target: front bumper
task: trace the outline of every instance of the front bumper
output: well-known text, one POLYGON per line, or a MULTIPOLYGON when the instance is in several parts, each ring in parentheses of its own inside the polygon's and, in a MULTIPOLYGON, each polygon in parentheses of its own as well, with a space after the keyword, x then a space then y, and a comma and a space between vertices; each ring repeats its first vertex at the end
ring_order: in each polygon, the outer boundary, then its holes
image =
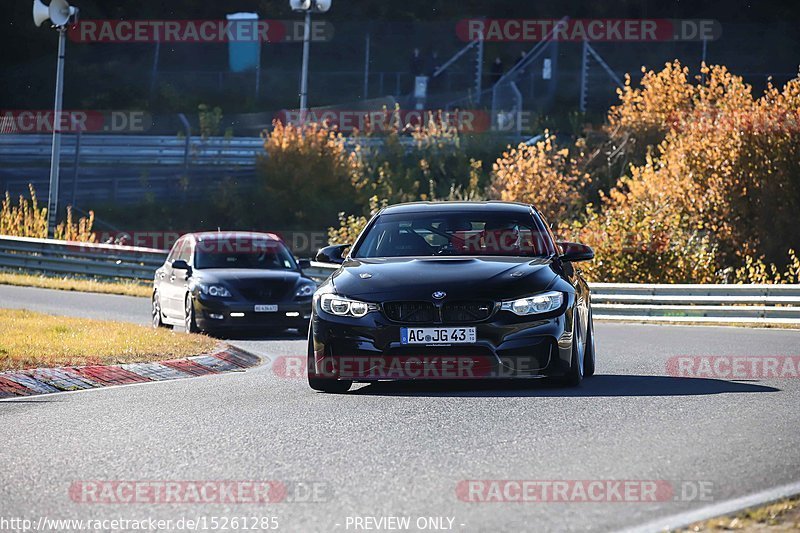
POLYGON ((564 375, 569 371, 572 359, 573 310, 571 306, 555 314, 542 317, 519 317, 509 312, 498 311, 486 321, 465 326, 475 326, 477 338, 475 344, 429 345, 403 345, 400 341, 400 329, 405 326, 414 327, 460 327, 462 324, 402 324, 391 322, 379 312, 372 312, 361 318, 338 317, 315 311, 312 318, 314 360, 316 376, 322 378, 350 380, 366 382, 393 379, 449 379, 534 378, 564 375))
POLYGON ((205 330, 236 329, 248 329, 262 327, 291 328, 306 328, 311 315, 311 300, 301 301, 290 301, 273 303, 278 306, 277 312, 255 312, 255 303, 224 298, 194 297, 196 321, 199 328, 205 330))

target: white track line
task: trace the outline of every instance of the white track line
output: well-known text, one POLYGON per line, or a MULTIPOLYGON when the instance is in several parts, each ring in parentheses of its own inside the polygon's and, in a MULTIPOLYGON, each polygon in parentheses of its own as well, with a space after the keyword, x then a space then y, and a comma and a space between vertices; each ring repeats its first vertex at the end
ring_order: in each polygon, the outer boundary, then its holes
POLYGON ((621 530, 625 533, 648 533, 681 528, 696 522, 734 513, 750 507, 760 506, 774 501, 800 493, 800 482, 797 482, 714 504, 698 509, 661 518, 632 528, 621 530))

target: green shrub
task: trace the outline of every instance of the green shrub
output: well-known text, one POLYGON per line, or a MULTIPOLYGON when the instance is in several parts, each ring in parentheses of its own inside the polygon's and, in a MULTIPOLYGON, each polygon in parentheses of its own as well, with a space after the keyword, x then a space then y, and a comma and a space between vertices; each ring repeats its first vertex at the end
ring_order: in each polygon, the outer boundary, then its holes
POLYGON ((353 172, 356 165, 356 157, 346 147, 342 136, 334 130, 318 123, 301 126, 286 125, 276 121, 272 130, 264 135, 265 156, 260 158, 257 163, 258 187, 254 194, 250 213, 254 224, 265 226, 280 224, 285 228, 299 228, 308 229, 328 227, 338 219, 337 215, 342 209, 352 212, 355 206, 356 191, 352 183, 353 172))

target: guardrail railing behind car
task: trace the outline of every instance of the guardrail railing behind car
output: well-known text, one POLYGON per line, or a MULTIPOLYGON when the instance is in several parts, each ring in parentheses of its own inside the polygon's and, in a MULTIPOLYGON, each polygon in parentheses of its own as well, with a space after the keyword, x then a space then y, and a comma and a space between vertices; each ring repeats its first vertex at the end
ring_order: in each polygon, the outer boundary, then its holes
POLYGON ((49 274, 65 274, 99 278, 121 278, 137 280, 152 280, 155 271, 165 260, 168 251, 141 247, 124 246, 8 236, 0 236, 0 267, 49 274))
MULTIPOLYGON (((141 135, 81 134, 79 143, 75 134, 67 134, 62 137, 61 156, 66 162, 78 159, 82 165, 113 165, 126 164, 157 167, 169 166, 254 167, 259 155, 265 155, 264 139, 260 137, 189 137, 141 135)), ((0 135, 0 156, 4 162, 15 165, 50 164, 52 135, 39 134, 0 135)), ((381 147, 383 142, 381 137, 369 138, 358 138, 358 144, 371 147, 381 147)), ((403 137, 400 144, 411 147, 414 142, 411 137, 403 137)), ((352 149, 355 145, 355 138, 345 138, 345 144, 352 149)))
MULTIPOLYGON (((599 320, 631 320, 649 322, 755 323, 800 325, 800 285, 753 284, 650 284, 613 283, 589 283, 592 293, 592 307, 593 317, 599 320)), ((312 262, 312 268, 306 272, 320 281, 328 277, 336 267, 324 263, 312 262)))
POLYGON ((656 322, 661 321, 688 322, 749 323, 800 324, 800 284, 630 284, 592 283, 592 307, 595 319, 617 319, 622 318, 656 322))
MULTIPOLYGON (((755 323, 800 325, 800 285, 745 284, 741 285, 727 284, 708 285, 698 284, 641 284, 591 283, 593 317, 599 320, 629 320, 651 322, 755 323)), ((0 236, 0 268, 64 275, 76 275, 97 278, 120 278, 151 281, 155 271, 165 260, 168 251, 148 248, 0 236)), ((313 261, 304 273, 319 283, 325 280, 338 266, 313 261)))

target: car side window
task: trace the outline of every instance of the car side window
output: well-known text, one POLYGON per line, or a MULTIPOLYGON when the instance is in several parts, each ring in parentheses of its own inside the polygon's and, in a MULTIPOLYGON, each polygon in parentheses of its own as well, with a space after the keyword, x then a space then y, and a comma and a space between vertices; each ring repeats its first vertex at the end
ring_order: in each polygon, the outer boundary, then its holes
POLYGON ((194 248, 192 242, 187 240, 184 243, 177 256, 177 259, 184 260, 187 264, 191 264, 192 254, 194 248))
POLYGON ((558 247, 556 238, 550 226, 544 216, 537 209, 536 212, 543 227, 543 231, 541 233, 545 245, 549 253, 554 254, 560 254, 558 247))
POLYGON ((178 258, 179 252, 185 241, 183 239, 179 239, 173 246, 168 255, 166 261, 169 265, 178 258))

